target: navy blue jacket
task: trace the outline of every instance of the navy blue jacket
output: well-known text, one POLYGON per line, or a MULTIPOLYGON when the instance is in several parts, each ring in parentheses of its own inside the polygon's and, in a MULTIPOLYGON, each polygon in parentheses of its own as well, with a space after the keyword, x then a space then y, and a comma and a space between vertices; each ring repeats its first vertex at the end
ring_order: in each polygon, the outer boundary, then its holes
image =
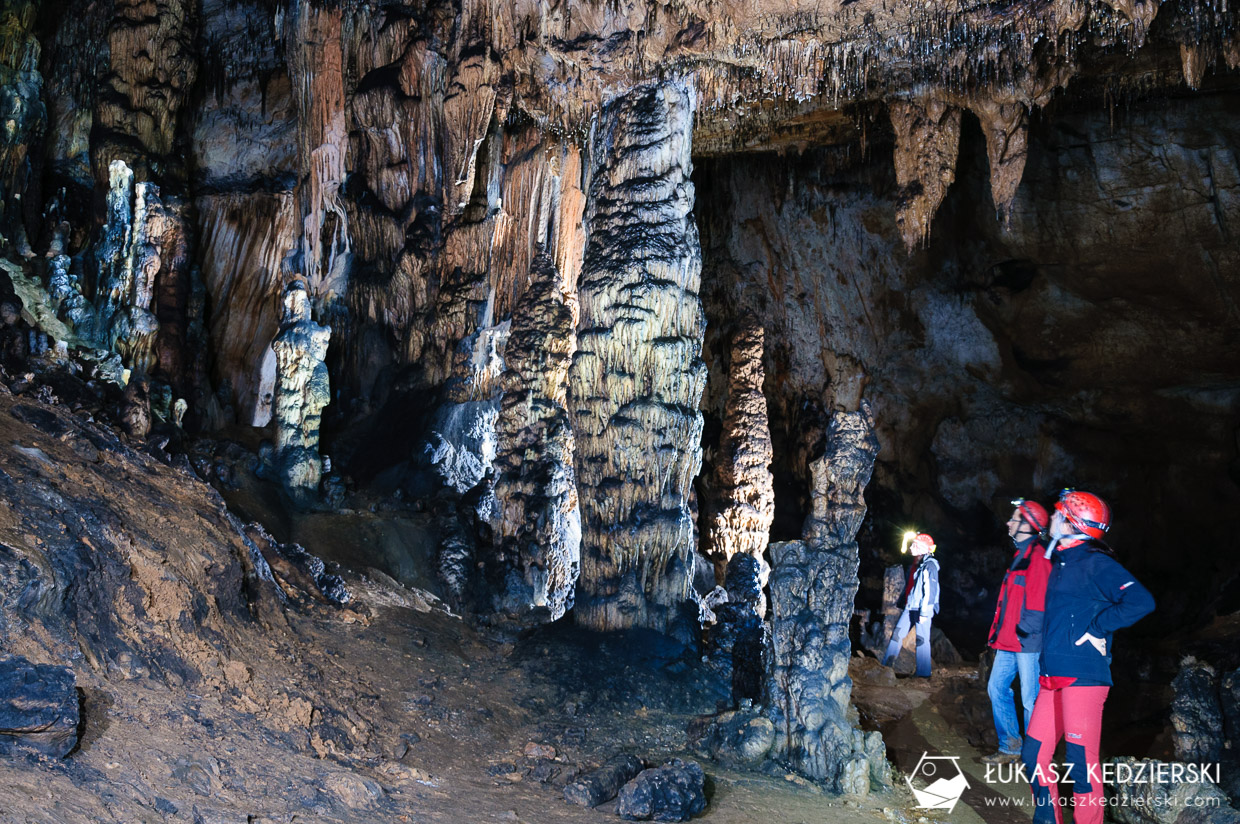
POLYGON ((1076 678, 1079 685, 1112 685, 1110 668, 1115 630, 1131 625, 1152 611, 1155 606, 1153 597, 1127 570, 1097 544, 1087 541, 1075 546, 1055 551, 1046 593, 1041 672, 1043 676, 1076 678), (1106 641, 1106 655, 1101 655, 1088 641, 1077 646, 1076 641, 1087 632, 1106 641))

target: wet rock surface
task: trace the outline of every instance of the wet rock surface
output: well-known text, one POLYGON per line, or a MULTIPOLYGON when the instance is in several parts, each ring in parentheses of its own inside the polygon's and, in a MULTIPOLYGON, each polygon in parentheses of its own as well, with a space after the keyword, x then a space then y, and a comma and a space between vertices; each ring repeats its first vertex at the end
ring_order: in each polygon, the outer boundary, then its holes
POLYGON ((595 807, 616 797, 623 786, 642 772, 644 765, 640 759, 631 754, 620 754, 610 759, 602 766, 576 779, 564 788, 564 799, 570 803, 585 807, 595 807))
POLYGON ((724 713, 711 721, 697 742, 697 746, 713 760, 734 767, 756 767, 762 764, 767 757, 775 740, 775 726, 761 711, 750 709, 724 713))
POLYGON ((697 763, 675 759, 662 766, 645 770, 623 786, 619 794, 616 809, 617 815, 626 820, 686 821, 704 811, 706 807, 704 771, 697 763))
POLYGON ((24 747, 58 758, 65 756, 77 746, 79 721, 79 699, 72 670, 68 667, 35 664, 21 656, 4 655, 0 657, 0 747, 12 753, 14 749, 24 747))

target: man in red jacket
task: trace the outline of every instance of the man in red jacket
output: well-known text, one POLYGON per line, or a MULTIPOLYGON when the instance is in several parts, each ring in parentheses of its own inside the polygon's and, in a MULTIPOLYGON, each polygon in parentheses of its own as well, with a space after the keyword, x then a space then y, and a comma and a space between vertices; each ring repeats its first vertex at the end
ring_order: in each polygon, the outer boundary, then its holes
POLYGON ((1019 499, 1012 501, 1016 508, 1006 524, 1015 548, 1015 553, 1002 582, 988 641, 995 654, 988 684, 988 689, 999 746, 998 752, 982 759, 984 763, 999 764, 1015 762, 1020 758, 1023 741, 1017 717, 1012 681, 1019 676, 1025 727, 1027 732, 1039 689, 1039 656, 1041 649, 1045 595, 1051 564, 1045 556, 1045 533, 1050 522, 1047 510, 1037 502, 1019 499))

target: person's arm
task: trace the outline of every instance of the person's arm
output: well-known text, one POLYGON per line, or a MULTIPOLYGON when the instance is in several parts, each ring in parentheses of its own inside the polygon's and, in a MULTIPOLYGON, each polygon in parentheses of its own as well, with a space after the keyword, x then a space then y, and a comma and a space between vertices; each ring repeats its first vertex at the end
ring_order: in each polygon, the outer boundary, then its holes
POLYGON ((939 565, 936 561, 927 565, 926 576, 927 599, 923 609, 923 615, 929 617, 938 614, 940 603, 940 591, 938 575, 939 565))
POLYGON ((1103 556, 1097 565, 1095 573, 1095 583, 1103 596, 1111 601, 1111 605, 1098 614, 1091 623, 1087 631, 1097 638, 1133 624, 1155 609, 1154 597, 1122 565, 1110 558, 1103 556))
POLYGON ((1052 564, 1045 556, 1044 546, 1035 542, 1030 548, 1029 563, 1025 578, 1025 601, 1017 627, 1018 634, 1027 637, 1041 632, 1044 620, 1046 591, 1052 564))

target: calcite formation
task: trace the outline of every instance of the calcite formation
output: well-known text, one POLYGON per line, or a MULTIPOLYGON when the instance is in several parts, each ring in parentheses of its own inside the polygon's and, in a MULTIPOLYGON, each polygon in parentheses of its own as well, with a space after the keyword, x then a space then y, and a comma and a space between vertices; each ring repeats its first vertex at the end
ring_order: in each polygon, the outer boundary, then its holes
POLYGON ((3 126, 0 130, 0 230, 25 251, 30 251, 25 229, 25 210, 37 207, 39 158, 30 156, 31 147, 41 136, 45 128, 46 111, 43 99, 43 78, 38 69, 42 48, 35 32, 38 5, 28 0, 8 0, 0 5, 0 120, 3 126))
POLYGON ((497 607, 512 614, 536 609, 549 620, 557 620, 571 607, 580 566, 581 523, 573 461, 574 439, 566 407, 569 366, 575 346, 573 298, 550 256, 544 253, 535 258, 529 286, 515 310, 506 350, 502 408, 497 423, 497 450, 493 491, 496 502, 492 515, 497 554, 491 574, 497 607))
POLYGON ((870 478, 879 447, 868 403, 856 412, 835 412, 830 425, 824 455, 810 466, 813 473, 812 507, 802 540, 772 544, 771 608, 773 661, 767 686, 776 735, 771 755, 840 792, 864 794, 889 782, 884 746, 878 733, 863 733, 857 726, 856 711, 850 704, 852 682, 847 673, 851 654, 849 629, 858 582, 859 554, 855 536, 865 514, 864 490, 870 478))
POLYGON ((157 243, 159 235, 153 224, 162 218, 162 207, 157 186, 146 183, 135 184, 133 172, 122 159, 110 163, 107 203, 107 218, 96 251, 99 267, 94 316, 86 328, 78 331, 100 346, 117 351, 129 368, 142 376, 150 372, 155 360, 155 337, 159 330, 158 320, 151 311, 156 276, 161 264, 157 243))
POLYGON ((277 377, 274 407, 275 429, 274 458, 276 474, 285 487, 297 500, 308 501, 317 493, 322 474, 322 459, 319 452, 321 413, 331 400, 329 375, 325 360, 332 330, 312 320, 309 296, 300 281, 294 281, 286 291, 281 328, 271 345, 276 357, 277 377))
POLYGON ((667 629, 689 596, 693 561, 693 526, 688 501, 692 480, 700 468, 702 417, 698 409, 706 374, 700 355, 705 321, 699 296, 701 257, 694 220, 690 153, 695 93, 685 82, 672 81, 645 85, 611 102, 602 112, 586 215, 588 238, 578 290, 581 314, 569 383, 569 408, 576 439, 575 462, 583 521, 582 568, 577 590, 576 620, 597 630, 641 626, 667 629))
POLYGON ((895 137, 894 161, 897 181, 900 187, 897 221, 906 246, 910 252, 928 240, 932 219, 954 179, 959 146, 961 111, 940 100, 926 100, 893 102, 888 106, 895 137))
POLYGON ((704 549, 716 561, 717 579, 722 579, 729 560, 737 553, 749 554, 760 560, 765 552, 774 515, 773 477, 769 469, 773 455, 763 383, 765 375, 763 364, 764 331, 754 318, 749 318, 733 337, 727 400, 716 468, 718 502, 706 530, 704 549))
POLYGON ((1058 420, 1128 420, 1136 394, 1083 373, 1095 352, 1131 353, 1137 329, 1160 329, 1172 338, 1170 361, 1210 361, 1196 378, 1168 379, 1139 391, 1208 418, 1211 438, 1229 437, 1211 382, 1231 374, 1232 345, 1210 330, 1234 327, 1234 142, 1206 95, 1186 95, 1196 133, 1167 139, 1136 105, 1081 119, 1101 101, 1188 87, 1232 95, 1237 9, 1201 0, 1123 0, 805 4, 576 2, 558 5, 226 0, 68 0, 61 4, 0 1, 0 234, 21 271, 22 312, 45 319, 23 349, 40 355, 91 345, 148 379, 158 418, 186 398, 189 430, 275 425, 280 452, 294 454, 285 482, 307 491, 318 479, 312 441, 330 373, 342 468, 358 479, 424 462, 427 441, 441 479, 473 521, 452 553, 454 571, 483 566, 524 594, 482 602, 545 603, 558 615, 570 604, 574 494, 579 498, 582 544, 576 615, 589 627, 668 626, 687 600, 695 544, 723 562, 737 551, 760 555, 768 532, 796 535, 828 410, 873 400, 888 453, 881 469, 889 501, 909 511, 952 519, 1017 476, 1049 485, 1108 456, 1059 446, 1058 420), (1137 215, 1182 214, 1196 280, 1153 276, 1166 262, 1137 215), (331 330, 331 357, 308 356, 311 327, 281 320, 283 287, 300 275, 311 318, 331 330), (1183 299, 1193 323, 1162 320, 1119 292, 1147 288, 1183 299), (505 353, 509 337, 554 317, 556 345, 505 353), (696 223, 714 224, 716 256, 700 291, 696 223), (752 313, 766 338, 729 358, 731 331, 752 313), (571 322, 548 304, 540 251, 551 257, 571 322), (545 430, 546 449, 523 455, 522 433, 545 430), (991 202, 970 187, 984 161, 991 202), (710 475, 695 488, 705 433, 710 475), (1141 272, 1109 280, 1105 261, 1141 272), (1077 389, 1087 412, 1063 411, 1077 389), (566 390, 557 370, 574 353, 566 390))

